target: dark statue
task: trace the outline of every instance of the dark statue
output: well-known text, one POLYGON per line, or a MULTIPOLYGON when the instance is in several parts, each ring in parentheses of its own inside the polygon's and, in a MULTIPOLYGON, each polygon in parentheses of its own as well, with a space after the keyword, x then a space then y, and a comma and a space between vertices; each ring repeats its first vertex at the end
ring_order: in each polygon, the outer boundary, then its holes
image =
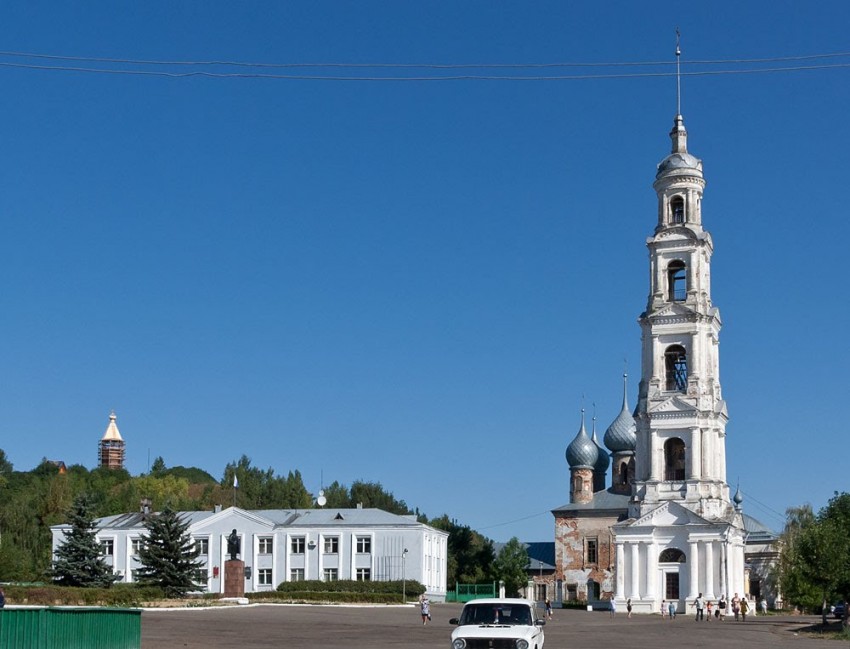
POLYGON ((230 556, 230 560, 236 560, 237 556, 240 552, 240 540, 235 527, 227 538, 227 551, 230 556))

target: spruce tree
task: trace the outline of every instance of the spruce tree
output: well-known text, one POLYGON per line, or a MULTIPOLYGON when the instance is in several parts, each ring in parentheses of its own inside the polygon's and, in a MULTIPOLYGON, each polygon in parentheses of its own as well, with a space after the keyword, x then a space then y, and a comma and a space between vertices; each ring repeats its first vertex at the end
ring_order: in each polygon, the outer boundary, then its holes
POLYGON ((101 555, 101 547, 96 536, 96 524, 91 501, 84 493, 76 497, 69 513, 71 528, 66 534, 63 543, 56 548, 54 565, 50 575, 56 584, 67 586, 88 587, 108 587, 119 578, 112 571, 112 567, 107 564, 101 555))
POLYGON ((162 512, 151 517, 145 524, 147 534, 143 536, 143 542, 138 555, 141 566, 137 573, 137 579, 141 583, 159 586, 168 597, 183 597, 188 591, 201 589, 204 578, 202 570, 202 562, 198 561, 199 551, 188 531, 189 523, 181 519, 170 507, 166 507, 162 512))

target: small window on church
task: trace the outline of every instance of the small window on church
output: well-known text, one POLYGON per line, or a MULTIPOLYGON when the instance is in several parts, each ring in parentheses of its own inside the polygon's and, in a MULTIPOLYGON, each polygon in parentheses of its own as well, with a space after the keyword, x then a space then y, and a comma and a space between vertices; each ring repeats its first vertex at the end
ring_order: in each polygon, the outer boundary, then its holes
POLYGON ((672 390, 685 392, 687 388, 688 369, 686 349, 679 345, 673 345, 665 350, 666 390, 672 390))
POLYGON ((684 301, 687 297, 687 277, 686 266, 684 262, 680 260, 674 260, 667 266, 668 287, 669 295, 668 299, 671 301, 684 301))
POLYGON ((586 539, 585 558, 585 564, 596 564, 598 561, 598 541, 595 537, 586 539))
POLYGON ((622 485, 628 484, 628 465, 625 461, 619 465, 618 478, 618 483, 622 485))
POLYGON ((681 224, 685 222, 685 210, 684 201, 681 196, 676 196, 671 200, 670 205, 672 219, 672 223, 677 224, 681 224))
POLYGON ((680 438, 674 438, 666 441, 664 445, 665 469, 665 480, 670 481, 681 481, 685 480, 685 444, 680 438))

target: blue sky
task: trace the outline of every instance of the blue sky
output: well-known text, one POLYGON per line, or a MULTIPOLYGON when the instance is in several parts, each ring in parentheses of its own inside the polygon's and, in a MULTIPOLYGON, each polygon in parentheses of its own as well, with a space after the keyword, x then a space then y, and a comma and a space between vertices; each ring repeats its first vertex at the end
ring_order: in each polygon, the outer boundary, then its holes
MULTIPOLYGON (((87 73, 7 66, 11 64, 183 72, 185 68, 29 58, 0 54, 3 120, 0 140, 0 255, 3 343, 0 347, 0 444, 18 470, 30 470, 44 457, 92 466, 111 408, 116 410, 131 473, 147 471, 149 457, 203 468, 216 476, 242 453, 282 474, 298 468, 310 490, 333 481, 373 480, 432 517, 446 513, 496 539, 551 540, 552 509, 569 501, 565 448, 578 429, 582 395, 603 432, 619 411, 623 358, 628 359, 633 405, 639 371, 640 332, 636 320, 646 304, 648 268, 645 240, 655 225, 654 167, 668 153, 676 84, 671 76, 562 80, 347 81, 87 73)), ((739 73, 684 77, 682 103, 691 151, 705 161, 704 223, 714 237, 713 300, 722 311, 721 378, 731 417, 727 437, 728 479, 746 494, 745 510, 778 529, 786 507, 808 502, 819 509, 836 490, 847 490, 844 440, 850 364, 846 276, 849 68, 747 74, 765 63, 697 65, 689 61, 793 57, 850 51, 848 3, 342 2, 203 2, 4 3, 0 11, 0 39, 3 51, 128 60, 367 64, 498 64, 672 62, 676 27, 682 31, 683 71, 733 70, 739 73)), ((204 71, 343 76, 436 76, 448 73, 431 68, 244 68, 203 66, 204 71)), ((454 74, 535 76, 673 71, 667 67, 466 69, 454 74)), ((769 65, 847 65, 848 56, 769 65)))

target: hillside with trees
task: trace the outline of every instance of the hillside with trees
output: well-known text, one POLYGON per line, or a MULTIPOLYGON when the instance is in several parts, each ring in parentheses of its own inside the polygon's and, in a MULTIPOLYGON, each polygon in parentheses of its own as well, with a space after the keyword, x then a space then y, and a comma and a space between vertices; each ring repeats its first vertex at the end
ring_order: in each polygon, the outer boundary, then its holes
MULTIPOLYGON (((305 486, 300 472, 295 470, 279 475, 271 468, 263 469, 252 464, 251 459, 244 455, 226 464, 219 480, 200 468, 179 466, 168 467, 162 457, 155 458, 149 473, 133 476, 125 470, 94 469, 44 460, 31 471, 16 471, 4 451, 0 448, 0 582, 49 580, 52 576, 50 526, 73 521, 75 517, 95 518, 140 510, 141 499, 148 499, 154 511, 183 511, 212 509, 217 505, 235 505, 244 509, 303 509, 316 507, 314 497, 305 486), (238 489, 233 489, 234 477, 238 482, 238 489)), ((380 483, 358 480, 348 486, 335 481, 325 488, 326 507, 339 508, 368 507, 403 515, 416 515, 418 520, 450 532, 448 583, 492 580, 493 546, 490 540, 444 515, 431 520, 384 489, 380 483)))

